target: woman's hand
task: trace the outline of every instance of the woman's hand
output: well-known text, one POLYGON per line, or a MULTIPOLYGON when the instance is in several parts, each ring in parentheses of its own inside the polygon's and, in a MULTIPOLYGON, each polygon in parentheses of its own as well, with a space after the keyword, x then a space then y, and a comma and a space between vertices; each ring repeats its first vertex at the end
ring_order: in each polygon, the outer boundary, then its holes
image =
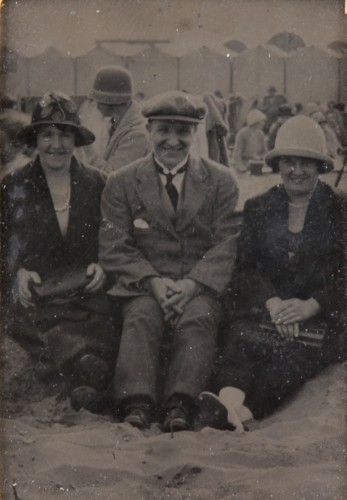
POLYGON ((276 324, 284 325, 288 325, 300 322, 303 322, 318 314, 321 308, 318 302, 313 298, 305 300, 294 298, 291 299, 283 300, 281 304, 274 315, 273 319, 276 324))
POLYGON ((280 335, 290 340, 292 340, 299 336, 299 323, 295 323, 286 325, 282 324, 275 324, 277 330, 280 335))
POLYGON ((25 307, 33 307, 34 305, 32 294, 30 290, 30 284, 33 283, 38 285, 41 284, 41 279, 38 273, 33 271, 29 271, 23 268, 20 268, 17 273, 17 277, 19 293, 19 299, 21 304, 25 307))
MULTIPOLYGON (((283 324, 280 318, 281 312, 285 309, 286 305, 285 303, 288 302, 283 300, 278 297, 272 297, 266 301, 266 307, 269 312, 271 318, 279 334, 284 337, 292 340, 299 335, 299 323, 295 322, 287 324, 283 324)), ((297 300, 296 298, 291 300, 297 300)))
POLYGON ((91 263, 88 267, 86 273, 87 277, 91 277, 91 281, 86 285, 85 290, 90 293, 94 293, 101 290, 105 286, 106 282, 106 276, 104 271, 99 263, 91 263))

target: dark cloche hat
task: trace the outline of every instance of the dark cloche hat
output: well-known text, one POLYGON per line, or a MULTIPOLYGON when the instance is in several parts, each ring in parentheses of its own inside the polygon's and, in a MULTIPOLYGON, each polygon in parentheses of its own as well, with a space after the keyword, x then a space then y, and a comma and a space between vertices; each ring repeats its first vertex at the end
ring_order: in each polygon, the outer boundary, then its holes
POLYGON ((133 94, 133 82, 131 73, 123 67, 112 65, 110 66, 105 66, 99 69, 96 74, 90 96, 91 98, 100 103, 111 105, 117 105, 129 102, 132 98, 133 94))
POLYGON ((75 147, 88 145, 94 142, 95 138, 94 134, 88 129, 82 126, 80 120, 76 105, 69 96, 59 91, 51 91, 46 93, 34 107, 31 120, 31 124, 26 127, 20 135, 27 144, 32 144, 37 131, 37 127, 41 125, 50 125, 69 126, 74 128, 75 132, 75 147))
POLYGON ((156 119, 161 120, 180 121, 194 123, 199 123, 205 117, 206 111, 206 107, 201 97, 191 95, 187 93, 179 91, 168 91, 157 96, 149 100, 143 105, 142 112, 144 116, 150 120, 156 119))

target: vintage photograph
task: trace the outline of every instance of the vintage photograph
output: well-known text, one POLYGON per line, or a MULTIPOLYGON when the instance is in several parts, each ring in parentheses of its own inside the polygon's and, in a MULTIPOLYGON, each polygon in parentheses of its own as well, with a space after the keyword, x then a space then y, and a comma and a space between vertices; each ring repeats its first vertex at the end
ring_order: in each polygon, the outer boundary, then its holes
POLYGON ((343 500, 347 498, 346 462, 347 196, 347 23, 344 0, 48 0, 3 0, 0 4, 1 27, 0 146, 1 351, 0 362, 0 498, 6 500, 44 500, 55 498, 82 500, 343 500))

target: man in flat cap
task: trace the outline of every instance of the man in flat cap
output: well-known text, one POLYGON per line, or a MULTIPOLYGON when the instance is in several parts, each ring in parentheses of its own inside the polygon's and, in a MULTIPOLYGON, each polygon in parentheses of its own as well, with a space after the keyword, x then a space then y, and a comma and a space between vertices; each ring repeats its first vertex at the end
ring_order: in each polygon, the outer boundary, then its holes
POLYGON ((207 387, 213 364, 217 332, 222 315, 221 296, 230 280, 236 247, 236 238, 232 217, 238 198, 238 185, 231 170, 208 159, 195 158, 190 155, 190 148, 199 122, 204 118, 205 106, 201 100, 180 91, 170 91, 150 100, 142 111, 146 117, 153 150, 149 155, 109 176, 102 200, 103 221, 100 236, 100 261, 113 285, 110 292, 123 306, 123 329, 120 350, 115 370, 114 385, 115 398, 123 420, 139 428, 146 428, 159 417, 164 432, 192 429, 196 396, 207 387), (165 384, 159 372, 159 353, 163 341, 171 347, 165 384), (156 414, 160 399, 161 412, 156 414), (164 386, 161 396, 159 386, 164 386))
POLYGON ((99 69, 95 77, 93 87, 90 96, 96 103, 98 109, 102 115, 109 123, 109 136, 105 150, 102 155, 98 154, 92 146, 85 148, 86 160, 92 165, 108 173, 113 172, 137 159, 147 155, 150 149, 148 133, 146 127, 146 122, 141 112, 140 106, 133 98, 133 81, 130 72, 121 66, 106 66, 99 69))

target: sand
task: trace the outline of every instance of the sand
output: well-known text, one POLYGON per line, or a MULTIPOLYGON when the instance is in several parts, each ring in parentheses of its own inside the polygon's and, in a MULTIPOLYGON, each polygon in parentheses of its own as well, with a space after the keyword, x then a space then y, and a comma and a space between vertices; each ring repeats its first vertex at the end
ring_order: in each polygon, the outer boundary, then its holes
MULTIPOLYGON (((246 500, 347 500, 346 469, 346 367, 341 364, 329 367, 316 378, 308 382, 296 396, 271 417, 249 425, 249 431, 243 434, 206 428, 199 432, 182 432, 171 435, 162 433, 156 423, 147 431, 141 431, 126 424, 116 422, 111 414, 95 415, 83 410, 77 412, 72 410, 68 400, 57 397, 59 386, 53 391, 35 381, 32 366, 26 354, 14 343, 5 338, 4 347, 4 379, 5 387, 1 425, 3 431, 2 454, 4 464, 3 495, 4 500, 45 500, 51 498, 65 498, 79 500, 152 500, 176 499, 203 500, 227 499, 246 500)), ((260 192, 276 181, 278 176, 269 175, 261 180, 243 177, 240 181, 243 200, 247 198, 247 189, 260 192)))
POLYGON ((342 364, 329 367, 315 379, 308 382, 298 394, 274 415, 260 422, 250 422, 248 432, 243 434, 206 428, 198 432, 163 434, 156 423, 149 430, 141 431, 123 423, 117 423, 111 414, 95 415, 83 410, 76 412, 71 408, 68 400, 45 395, 46 388, 34 381, 32 365, 24 352, 11 341, 6 340, 6 388, 2 425, 4 432, 3 457, 6 461, 3 484, 5 500, 42 500, 50 498, 66 498, 80 500, 150 500, 179 499, 200 500, 229 499, 252 500, 346 500, 347 486, 344 479, 346 468, 346 393, 345 368, 342 364))

